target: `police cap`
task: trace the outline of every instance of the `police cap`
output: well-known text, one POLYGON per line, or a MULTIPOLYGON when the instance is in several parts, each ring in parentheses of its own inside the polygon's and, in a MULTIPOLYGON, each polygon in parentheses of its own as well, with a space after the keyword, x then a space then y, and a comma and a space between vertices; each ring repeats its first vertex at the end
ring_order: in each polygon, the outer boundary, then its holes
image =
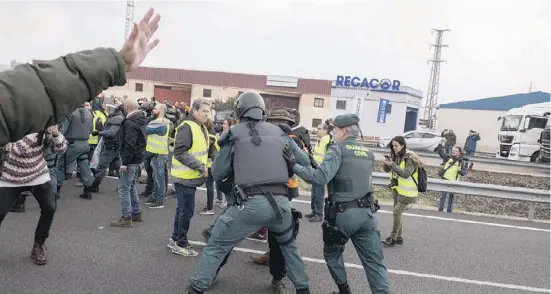
POLYGON ((294 124, 295 122, 294 118, 293 117, 286 107, 275 107, 270 110, 270 111, 267 117, 267 120, 283 120, 288 121, 294 124))
POLYGON ((334 126, 341 128, 344 128, 353 125, 358 125, 360 120, 360 118, 355 114, 343 114, 345 115, 340 115, 335 118, 333 122, 334 126))

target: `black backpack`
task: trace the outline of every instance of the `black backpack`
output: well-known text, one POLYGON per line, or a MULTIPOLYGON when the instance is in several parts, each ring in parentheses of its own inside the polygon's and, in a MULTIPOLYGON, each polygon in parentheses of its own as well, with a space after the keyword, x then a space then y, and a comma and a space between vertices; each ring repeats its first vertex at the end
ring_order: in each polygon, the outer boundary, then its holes
POLYGON ((427 182, 427 173, 424 167, 419 167, 417 171, 418 175, 418 181, 415 180, 412 174, 412 178, 416 185, 418 189, 418 192, 426 192, 428 183, 427 182))

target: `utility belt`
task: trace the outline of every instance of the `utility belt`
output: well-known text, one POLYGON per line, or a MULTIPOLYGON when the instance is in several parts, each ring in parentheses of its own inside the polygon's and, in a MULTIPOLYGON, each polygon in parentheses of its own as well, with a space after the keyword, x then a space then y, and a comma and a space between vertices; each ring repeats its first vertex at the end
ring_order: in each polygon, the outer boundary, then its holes
POLYGON ((336 225, 336 218, 338 213, 342 213, 349 209, 358 208, 367 208, 371 209, 372 213, 376 212, 380 207, 377 200, 373 200, 372 193, 369 193, 362 198, 344 202, 335 202, 326 200, 325 207, 325 218, 322 225, 323 239, 324 243, 328 245, 345 245, 350 237, 345 236, 336 225))
POLYGON ((241 210, 246 201, 251 197, 258 195, 263 195, 267 199, 276 215, 277 221, 282 221, 282 216, 276 203, 273 195, 287 196, 288 190, 286 184, 280 184, 278 185, 262 185, 250 187, 245 187, 243 188, 238 185, 233 186, 233 192, 235 199, 234 205, 238 206, 241 210))

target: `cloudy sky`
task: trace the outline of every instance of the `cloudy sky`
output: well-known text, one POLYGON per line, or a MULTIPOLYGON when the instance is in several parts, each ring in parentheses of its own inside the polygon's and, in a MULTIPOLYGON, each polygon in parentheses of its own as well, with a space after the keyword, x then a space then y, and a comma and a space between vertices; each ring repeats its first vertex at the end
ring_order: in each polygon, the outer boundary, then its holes
MULTIPOLYGON (((162 42, 144 63, 148 66, 294 76, 311 78, 334 79, 336 75, 354 75, 375 78, 399 79, 403 84, 427 92, 430 68, 426 61, 432 56, 429 46, 436 36, 430 33, 432 28, 446 28, 452 31, 444 35, 444 43, 449 45, 442 54, 447 63, 441 66, 440 103, 527 92, 532 81, 532 90, 549 91, 551 76, 551 37, 550 0, 513 1, 501 0, 422 1, 418 0, 370 1, 277 1, 252 0, 248 1, 178 1, 149 2, 135 1, 135 21, 139 20, 149 7, 154 7, 163 18, 158 35, 162 42)), ((25 61, 54 58, 68 52, 102 46, 120 48, 123 43, 126 1, 67 1, 63 2, 25 1, 1 1, 0 35, 3 41, 0 47, 0 64, 7 64, 10 60, 25 61)))

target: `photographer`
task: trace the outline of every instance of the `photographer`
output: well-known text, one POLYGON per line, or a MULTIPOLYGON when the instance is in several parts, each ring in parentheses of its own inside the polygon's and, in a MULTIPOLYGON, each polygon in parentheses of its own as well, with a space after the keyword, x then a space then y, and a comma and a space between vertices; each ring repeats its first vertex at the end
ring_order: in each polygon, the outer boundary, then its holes
MULTIPOLYGON (((444 166, 440 173, 441 178, 452 181, 458 181, 461 176, 465 176, 467 173, 467 169, 468 159, 462 157, 462 151, 460 147, 453 147, 452 149, 451 156, 448 157, 444 166)), ((442 192, 439 202, 439 211, 442 213, 447 196, 449 196, 448 201, 447 212, 450 213, 452 212, 454 200, 454 194, 445 192, 442 192)))

